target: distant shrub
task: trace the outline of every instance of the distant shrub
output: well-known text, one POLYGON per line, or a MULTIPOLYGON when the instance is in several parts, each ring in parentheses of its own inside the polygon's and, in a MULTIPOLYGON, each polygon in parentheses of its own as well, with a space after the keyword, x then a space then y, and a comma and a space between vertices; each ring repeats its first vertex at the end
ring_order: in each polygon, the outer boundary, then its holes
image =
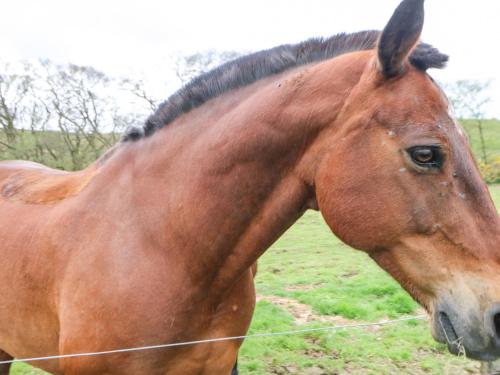
POLYGON ((493 158, 488 164, 483 161, 479 161, 479 168, 483 177, 487 183, 500 183, 500 156, 493 158))

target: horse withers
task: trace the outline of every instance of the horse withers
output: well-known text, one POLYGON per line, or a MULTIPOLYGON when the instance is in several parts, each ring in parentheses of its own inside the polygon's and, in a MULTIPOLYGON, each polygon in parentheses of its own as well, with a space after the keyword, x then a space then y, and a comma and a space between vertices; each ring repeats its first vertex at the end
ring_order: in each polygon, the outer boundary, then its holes
MULTIPOLYGON (((500 356, 500 219, 474 161, 465 134, 450 115, 448 100, 426 70, 443 67, 448 57, 419 40, 423 24, 423 0, 403 0, 382 32, 369 31, 283 46, 239 58, 195 79, 163 103, 143 128, 130 131, 122 142, 86 170, 74 173, 57 172, 29 162, 0 162, 0 344, 3 359, 91 352, 246 334, 255 304, 252 266, 264 251, 308 209, 319 209, 332 231, 346 243, 367 253, 429 311, 433 335, 455 353, 460 351, 472 358, 487 360, 500 356)), ((241 340, 155 350, 34 362, 53 374, 231 374, 241 340)))

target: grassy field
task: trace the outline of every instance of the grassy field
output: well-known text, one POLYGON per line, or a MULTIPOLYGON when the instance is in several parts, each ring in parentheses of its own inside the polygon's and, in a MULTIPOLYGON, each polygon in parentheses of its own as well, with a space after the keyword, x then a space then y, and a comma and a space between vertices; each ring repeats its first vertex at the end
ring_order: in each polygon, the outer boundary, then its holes
MULTIPOLYGON (((487 156, 490 160, 500 156, 500 120, 484 120, 483 124, 485 143, 487 156)), ((461 123, 468 134, 472 149, 477 158, 481 158, 480 137, 477 122, 473 120, 462 120, 461 123)))
MULTIPOLYGON (((416 303, 384 272, 380 269, 364 253, 353 250, 334 237, 318 213, 309 211, 260 259, 257 280, 258 302, 250 333, 272 332, 306 328, 380 321, 423 313, 416 303)), ((432 340, 427 321, 409 321, 381 327, 359 328, 299 335, 249 339, 244 344, 239 361, 242 374, 304 374, 309 375, 340 374, 478 374, 479 363, 450 355, 444 346, 432 340)), ((16 375, 39 375, 44 373, 24 364, 16 364, 11 372, 16 375)), ((498 208, 500 206, 500 184, 490 188, 498 208)))

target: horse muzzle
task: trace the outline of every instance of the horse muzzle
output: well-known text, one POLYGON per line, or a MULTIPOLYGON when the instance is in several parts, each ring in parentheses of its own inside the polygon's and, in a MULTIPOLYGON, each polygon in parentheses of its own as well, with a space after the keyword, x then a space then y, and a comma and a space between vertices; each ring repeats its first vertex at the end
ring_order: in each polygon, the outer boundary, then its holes
POLYGON ((464 355, 469 358, 484 361, 491 361, 500 358, 500 303, 496 303, 491 306, 481 313, 477 310, 472 308, 465 311, 459 311, 455 305, 449 302, 442 302, 437 305, 432 316, 432 329, 434 338, 438 341, 447 344, 449 350, 452 354, 459 355, 464 355))

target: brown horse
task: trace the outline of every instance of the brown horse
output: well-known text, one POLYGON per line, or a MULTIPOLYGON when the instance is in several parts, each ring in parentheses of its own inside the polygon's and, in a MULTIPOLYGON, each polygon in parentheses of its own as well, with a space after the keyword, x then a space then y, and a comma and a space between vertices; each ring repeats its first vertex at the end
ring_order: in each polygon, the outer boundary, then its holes
MULTIPOLYGON (((160 106, 141 131, 130 131, 125 140, 94 165, 78 173, 57 172, 28 162, 4 162, 0 164, 0 343, 4 358, 78 353, 246 334, 254 308, 253 265, 261 254, 308 209, 319 209, 333 232, 350 246, 364 250, 430 312, 433 336, 455 352, 463 349, 471 358, 492 359, 500 355, 500 220, 470 152, 466 137, 450 115, 448 100, 425 70, 442 67, 447 58, 429 45, 418 43, 423 23, 423 0, 403 0, 382 33, 371 31, 280 47, 241 58, 196 79, 160 106)), ((230 374, 235 363, 240 340, 151 351, 35 362, 53 374, 230 374)))

